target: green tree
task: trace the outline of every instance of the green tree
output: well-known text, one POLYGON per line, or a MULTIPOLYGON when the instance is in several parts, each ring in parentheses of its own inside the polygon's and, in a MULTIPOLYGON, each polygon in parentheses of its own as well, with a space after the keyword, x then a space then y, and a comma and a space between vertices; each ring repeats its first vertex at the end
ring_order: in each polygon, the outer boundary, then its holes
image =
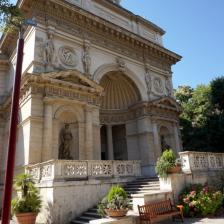
POLYGON ((207 138, 206 131, 203 127, 206 125, 207 119, 211 112, 210 94, 211 90, 210 86, 203 85, 199 85, 194 89, 188 86, 180 86, 175 92, 175 96, 177 100, 182 106, 183 110, 182 114, 180 116, 180 123, 182 135, 183 145, 185 150, 204 150, 205 146, 205 138, 207 138))
POLYGON ((17 6, 9 2, 11 1, 7 0, 0 0, 0 27, 1 31, 6 32, 8 32, 14 30, 14 29, 19 27, 24 19, 21 11, 17 6))
POLYGON ((224 87, 224 77, 219 77, 214 80, 208 85, 200 85, 193 89, 188 86, 180 86, 175 92, 175 96, 177 100, 181 105, 184 110, 180 116, 180 121, 182 136, 184 150, 208 151, 219 152, 223 152, 224 150, 224 87))
POLYGON ((221 112, 222 114, 224 111, 224 76, 214 79, 211 83, 211 102, 215 108, 221 112))

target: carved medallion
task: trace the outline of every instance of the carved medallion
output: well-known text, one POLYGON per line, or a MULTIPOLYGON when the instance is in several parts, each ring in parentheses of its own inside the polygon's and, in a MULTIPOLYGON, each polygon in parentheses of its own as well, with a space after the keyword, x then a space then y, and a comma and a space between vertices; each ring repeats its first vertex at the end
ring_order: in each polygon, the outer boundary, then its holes
POLYGON ((163 82, 162 84, 162 79, 160 78, 154 78, 154 83, 153 81, 154 88, 156 92, 162 94, 164 91, 163 82))
POLYGON ((63 64, 70 67, 76 67, 78 63, 78 57, 74 49, 70 47, 64 46, 62 47, 60 47, 59 50, 58 54, 59 58, 62 63, 63 64))

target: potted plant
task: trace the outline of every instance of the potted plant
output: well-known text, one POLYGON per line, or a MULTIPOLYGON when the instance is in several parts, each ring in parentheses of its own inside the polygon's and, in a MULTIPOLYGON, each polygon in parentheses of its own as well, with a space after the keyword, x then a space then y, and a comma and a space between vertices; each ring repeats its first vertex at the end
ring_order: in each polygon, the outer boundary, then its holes
POLYGON ((159 176, 161 178, 166 178, 168 173, 176 173, 180 172, 181 168, 181 161, 180 159, 176 159, 176 157, 174 153, 171 149, 168 149, 164 151, 162 155, 157 161, 156 168, 156 172, 159 176))
POLYGON ((121 217, 125 216, 130 208, 130 201, 128 198, 127 194, 124 189, 120 186, 113 186, 108 193, 103 199, 98 206, 98 214, 99 214, 103 217, 105 217, 107 215, 110 217, 121 217))
POLYGON ((32 179, 32 176, 28 174, 21 174, 16 177, 14 187, 17 192, 17 197, 12 200, 12 212, 16 217, 19 224, 35 224, 36 218, 41 208, 41 201, 39 193, 32 179))

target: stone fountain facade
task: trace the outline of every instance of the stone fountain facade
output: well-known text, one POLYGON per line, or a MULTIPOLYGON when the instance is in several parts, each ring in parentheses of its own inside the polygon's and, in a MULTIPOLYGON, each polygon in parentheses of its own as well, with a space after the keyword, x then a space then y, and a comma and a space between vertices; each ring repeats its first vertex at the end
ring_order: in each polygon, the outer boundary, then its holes
MULTIPOLYGON (((21 90, 16 159, 16 172, 21 172, 26 167, 32 167, 32 171, 42 188, 42 193, 51 191, 51 202, 61 204, 55 199, 56 190, 60 186, 73 188, 78 182, 87 181, 104 184, 109 183, 98 195, 97 190, 92 194, 101 196, 112 182, 121 181, 141 175, 155 175, 154 169, 157 158, 161 155, 164 144, 168 145, 177 153, 182 149, 181 145, 178 118, 181 109, 173 97, 171 66, 181 60, 180 56, 166 49, 163 45, 162 38, 165 32, 154 24, 126 10, 119 5, 121 1, 93 0, 59 0, 55 1, 47 0, 20 0, 18 4, 29 18, 35 17, 38 27, 28 27, 25 33, 25 41, 23 71, 21 90), (67 132, 63 132, 67 125, 67 132)), ((4 179, 10 112, 10 98, 13 84, 16 55, 16 34, 7 34, 1 39, 0 72, 0 161, 0 183, 4 183, 4 179)), ((54 220, 61 219, 61 217, 53 217, 54 220)), ((77 188, 71 191, 76 192, 77 188)), ((61 193, 63 198, 63 189, 61 193)))

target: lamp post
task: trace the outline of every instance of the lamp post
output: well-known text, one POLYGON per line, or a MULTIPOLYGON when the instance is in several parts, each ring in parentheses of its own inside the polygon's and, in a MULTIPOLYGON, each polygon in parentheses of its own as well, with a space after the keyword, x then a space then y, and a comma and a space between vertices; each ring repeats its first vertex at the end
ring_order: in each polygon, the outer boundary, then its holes
POLYGON ((22 68, 23 59, 24 39, 22 29, 23 25, 27 25, 36 26, 36 24, 34 20, 28 19, 21 25, 19 34, 19 38, 17 44, 17 57, 15 73, 14 81, 12 98, 11 105, 11 112, 10 125, 8 145, 8 151, 6 168, 3 199, 2 220, 2 224, 9 224, 10 220, 12 191, 13 184, 14 168, 15 161, 16 145, 16 137, 18 120, 19 104, 20 92, 20 88, 22 68))

